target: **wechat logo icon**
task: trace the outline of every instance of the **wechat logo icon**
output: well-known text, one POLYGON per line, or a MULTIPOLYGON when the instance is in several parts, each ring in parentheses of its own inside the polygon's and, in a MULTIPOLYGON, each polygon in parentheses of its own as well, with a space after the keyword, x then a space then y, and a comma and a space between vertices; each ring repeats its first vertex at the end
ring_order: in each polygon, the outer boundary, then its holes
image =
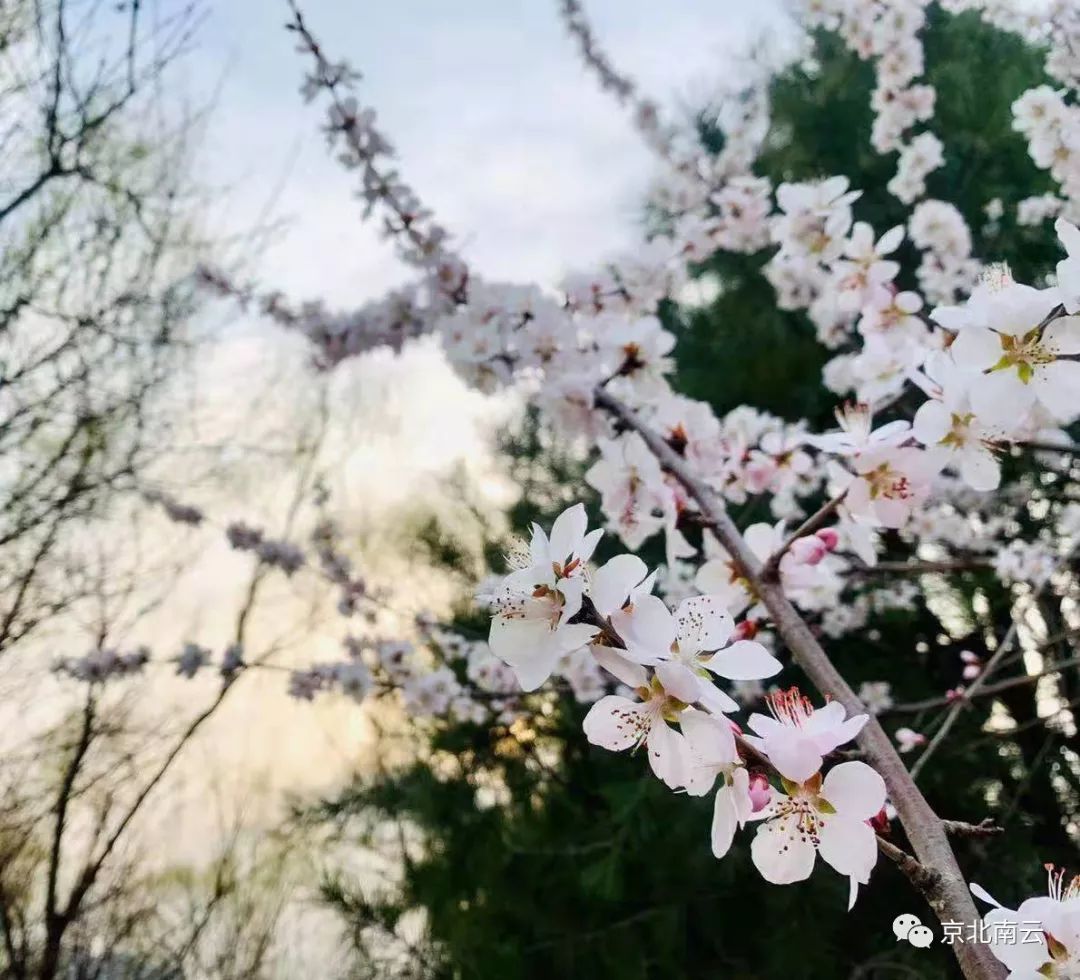
POLYGON ((907 941, 913 946, 919 948, 927 948, 933 944, 933 933, 930 928, 923 925, 917 916, 908 913, 897 916, 892 925, 893 931, 897 941, 907 941))

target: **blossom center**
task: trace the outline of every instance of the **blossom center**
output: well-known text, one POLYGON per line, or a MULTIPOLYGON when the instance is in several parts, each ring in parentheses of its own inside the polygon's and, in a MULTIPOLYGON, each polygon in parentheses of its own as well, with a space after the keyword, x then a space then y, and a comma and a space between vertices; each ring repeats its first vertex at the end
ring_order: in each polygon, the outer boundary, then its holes
POLYGON ((891 467, 888 462, 884 462, 864 476, 870 486, 870 495, 872 499, 880 498, 906 500, 913 496, 914 491, 907 475, 891 467))
POLYGON ((797 686, 789 689, 771 693, 766 698, 766 703, 776 720, 787 726, 801 728, 805 722, 814 714, 814 708, 809 699, 802 695, 797 686))
POLYGON ((1003 352, 1001 358, 990 368, 990 372, 1005 370, 1015 370, 1023 383, 1028 384, 1033 376, 1036 367, 1051 363, 1057 358, 1053 349, 1043 344, 1040 335, 1040 328, 1036 327, 1022 336, 999 334, 999 341, 1003 352))

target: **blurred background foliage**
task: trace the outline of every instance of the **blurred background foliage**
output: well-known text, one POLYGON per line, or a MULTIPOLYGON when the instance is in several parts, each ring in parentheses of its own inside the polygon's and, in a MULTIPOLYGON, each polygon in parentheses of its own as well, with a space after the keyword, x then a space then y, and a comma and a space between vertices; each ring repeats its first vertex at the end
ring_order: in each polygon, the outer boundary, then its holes
MULTIPOLYGON (((580 730, 584 709, 565 696, 551 713, 509 730, 463 725, 440 729, 420 762, 359 782, 304 815, 333 827, 342 840, 371 844, 388 821, 406 828, 412 842, 401 881, 371 884, 341 868, 328 875, 323 894, 348 924, 361 960, 392 937, 411 936, 399 960, 369 959, 359 974, 518 980, 558 977, 681 978, 933 978, 959 976, 948 948, 917 950, 894 941, 890 922, 902 912, 934 917, 894 867, 882 860, 853 912, 844 913, 847 882, 820 866, 809 882, 784 888, 767 885, 750 865, 748 830, 722 863, 709 853, 710 801, 673 794, 651 776, 642 755, 616 755, 588 746, 580 730)), ((1036 685, 1024 685, 964 712, 953 736, 919 779, 931 803, 946 817, 973 820, 992 815, 1007 831, 1003 839, 957 841, 964 871, 1007 904, 1042 890, 1043 862, 1075 867, 1080 748, 1075 730, 1052 730, 1040 722, 1036 685), (1013 732, 984 732, 991 710, 1015 724, 1013 732)), ((947 164, 929 177, 927 196, 956 203, 972 231, 975 255, 1009 262, 1019 279, 1035 282, 1054 266, 1059 248, 1050 224, 1028 229, 1015 224, 1016 203, 1051 189, 1047 176, 1031 165, 1023 139, 1011 130, 1011 104, 1021 91, 1043 82, 1042 53, 968 15, 950 16, 934 6, 926 35, 927 75, 939 94, 933 127, 947 145, 947 164), (983 209, 995 197, 1004 203, 1004 217, 991 223, 983 209)), ((828 429, 836 400, 819 382, 827 354, 804 315, 777 310, 772 288, 759 272, 771 252, 754 255, 716 254, 698 272, 719 282, 719 295, 706 306, 665 310, 678 336, 677 387, 723 413, 743 403, 828 429)), ((870 147, 872 69, 846 50, 834 35, 820 34, 813 58, 783 71, 771 81, 772 131, 755 172, 777 183, 844 174, 863 193, 854 210, 880 234, 904 220, 906 209, 886 191, 896 156, 880 156, 870 147)), ((990 572, 925 577, 911 607, 875 615, 866 629, 829 643, 829 652, 851 682, 887 680, 900 703, 932 697, 960 682, 962 649, 985 657, 1010 617, 1011 598, 990 572)), ((508 444, 524 494, 508 516, 518 532, 559 512, 582 488, 580 464, 559 454, 528 421, 508 444)), ((1043 599, 1040 608, 1051 634, 1063 630, 1060 608, 1043 599)), ((885 718, 888 729, 931 721, 933 713, 885 718)), ((913 288, 916 253, 905 243, 903 288, 913 288)), ((1034 498, 1076 491, 1061 478, 1036 489, 1034 498)), ((463 612, 458 626, 484 636, 487 620, 463 612)), ((769 517, 761 505, 735 514, 743 525, 769 517)), ((719 137, 704 114, 700 123, 706 144, 720 150, 719 137)), ((906 556, 905 544, 890 537, 884 558, 906 556)), ((492 568, 500 572, 504 542, 492 542, 492 568)), ((1011 462, 1014 477, 1032 465, 1029 457, 1011 462)), ((1079 694, 1071 677, 1060 692, 1067 699, 1079 694)), ((799 684, 798 670, 789 667, 783 681, 799 684)), ((1070 656, 1066 639, 1050 655, 1070 656)))

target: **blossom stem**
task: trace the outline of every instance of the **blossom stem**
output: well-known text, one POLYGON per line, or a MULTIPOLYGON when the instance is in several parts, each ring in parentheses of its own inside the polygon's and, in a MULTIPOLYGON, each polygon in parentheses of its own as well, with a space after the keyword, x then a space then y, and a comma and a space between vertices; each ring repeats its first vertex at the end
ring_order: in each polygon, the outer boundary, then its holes
MULTIPOLYGON (((849 714, 865 713, 866 708, 834 665, 798 611, 784 593, 780 584, 763 579, 761 565, 743 538, 720 499, 706 483, 698 478, 683 459, 627 406, 604 389, 595 390, 595 404, 611 414, 626 427, 638 433, 662 466, 675 477, 696 503, 715 534, 770 613, 776 627, 800 667, 820 692, 841 702, 849 714)), ((934 881, 921 874, 915 883, 941 921, 976 922, 979 917, 940 818, 925 799, 882 726, 872 716, 857 739, 869 762, 884 778, 892 802, 915 853, 915 860, 925 869, 933 869, 934 881)), ((962 971, 969 980, 996 980, 1004 975, 1003 968, 986 944, 966 943, 953 946, 962 971)))
POLYGON ((626 649, 625 642, 613 627, 610 621, 599 613, 589 596, 583 596, 581 608, 575 616, 571 618, 570 623, 580 623, 595 626, 600 630, 600 638, 604 641, 602 645, 606 645, 615 649, 626 649))

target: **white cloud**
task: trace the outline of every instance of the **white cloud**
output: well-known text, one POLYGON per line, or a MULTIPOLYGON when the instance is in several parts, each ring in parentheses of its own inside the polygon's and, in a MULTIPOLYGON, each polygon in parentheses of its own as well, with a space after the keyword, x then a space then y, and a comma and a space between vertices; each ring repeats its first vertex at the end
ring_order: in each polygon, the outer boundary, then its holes
MULTIPOLYGON (((364 74, 360 98, 374 105, 401 154, 402 171, 460 239, 469 258, 486 277, 551 281, 570 268, 586 266, 634 241, 641 199, 654 163, 624 114, 585 71, 559 23, 555 3, 509 4, 488 0, 452 5, 433 0, 356 7, 322 0, 304 3, 306 20, 335 56, 348 57, 364 74)), ((253 221, 280 186, 274 214, 292 217, 291 226, 264 258, 263 273, 281 287, 354 304, 405 278, 384 243, 360 222, 360 207, 350 203, 351 180, 326 153, 317 133, 322 107, 303 105, 296 91, 305 66, 282 27, 281 7, 256 0, 236 0, 215 14, 192 85, 213 84, 226 65, 218 109, 208 137, 210 177, 235 189, 221 220, 231 232, 253 221)), ((660 7, 645 0, 594 0, 586 6, 615 62, 641 81, 644 89, 669 103, 679 90, 705 91, 711 79, 722 77, 732 52, 778 19, 775 0, 751 7, 735 0, 674 0, 660 7)))

